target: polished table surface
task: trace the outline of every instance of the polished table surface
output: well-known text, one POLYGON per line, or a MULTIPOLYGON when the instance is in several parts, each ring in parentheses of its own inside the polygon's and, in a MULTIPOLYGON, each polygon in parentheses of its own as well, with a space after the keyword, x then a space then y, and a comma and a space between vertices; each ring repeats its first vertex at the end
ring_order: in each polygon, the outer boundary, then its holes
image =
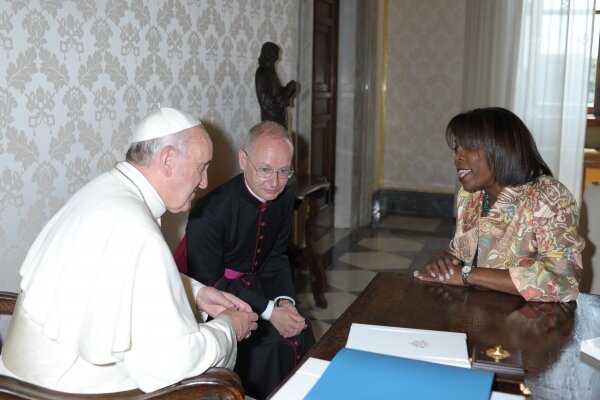
MULTIPOLYGON (((304 358, 313 357, 330 361, 338 350, 345 346, 351 324, 358 323, 466 333, 469 356, 474 345, 492 346, 497 345, 512 349, 521 349, 525 370, 525 384, 531 391, 531 399, 600 399, 600 362, 580 352, 580 341, 600 336, 600 296, 581 294, 575 303, 540 303, 526 302, 520 297, 473 287, 455 287, 418 281, 410 275, 385 271, 377 275, 348 309, 339 318, 304 358)), ((510 385, 497 380, 495 390, 511 392, 510 385)))

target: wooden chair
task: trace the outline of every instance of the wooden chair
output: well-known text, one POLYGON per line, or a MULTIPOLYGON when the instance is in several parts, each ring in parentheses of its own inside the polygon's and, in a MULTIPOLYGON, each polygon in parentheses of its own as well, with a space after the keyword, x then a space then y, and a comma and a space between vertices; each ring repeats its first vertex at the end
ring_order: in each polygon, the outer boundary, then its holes
MULTIPOLYGON (((204 399, 244 400, 245 396, 241 381, 236 373, 226 368, 213 367, 201 375, 184 380, 178 383, 150 393, 145 393, 139 390, 132 390, 121 392, 101 394, 72 394, 55 391, 31 384, 6 376, 0 375, 0 399, 54 400, 113 399, 148 400, 181 400, 204 399)), ((16 293, 0 291, 0 313, 9 315, 13 313, 17 297, 16 293)))
POLYGON ((296 202, 295 209, 297 210, 304 201, 308 203, 309 211, 306 217, 304 229, 305 241, 305 248, 300 248, 292 243, 288 247, 288 251, 290 258, 290 263, 294 264, 294 270, 303 269, 309 269, 313 275, 311 282, 311 286, 316 305, 323 309, 327 309, 327 300, 324 295, 324 290, 328 287, 327 278, 317 249, 316 238, 316 225, 320 209, 319 202, 319 198, 323 197, 330 188, 330 183, 325 176, 314 175, 310 174, 297 174, 289 184, 292 188, 296 197, 296 202))

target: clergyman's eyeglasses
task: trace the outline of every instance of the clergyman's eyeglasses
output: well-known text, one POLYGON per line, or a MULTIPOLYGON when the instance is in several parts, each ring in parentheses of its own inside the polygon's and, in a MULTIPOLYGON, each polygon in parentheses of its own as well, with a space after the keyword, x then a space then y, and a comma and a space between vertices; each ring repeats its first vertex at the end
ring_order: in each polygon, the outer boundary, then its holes
POLYGON ((253 163, 248 154, 245 150, 242 150, 246 155, 248 159, 256 171, 257 176, 261 178, 269 178, 275 173, 277 173, 278 178, 283 179, 288 179, 292 177, 295 172, 291 169, 287 168, 283 168, 278 170, 274 170, 270 168, 264 167, 258 167, 253 163))

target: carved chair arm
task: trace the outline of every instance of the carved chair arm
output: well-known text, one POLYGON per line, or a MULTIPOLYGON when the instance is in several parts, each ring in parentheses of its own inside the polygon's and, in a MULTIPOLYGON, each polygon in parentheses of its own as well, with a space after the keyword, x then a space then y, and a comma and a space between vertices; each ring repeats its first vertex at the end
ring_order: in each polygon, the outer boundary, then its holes
POLYGON ((12 292, 0 291, 0 314, 12 314, 14 310, 16 303, 17 297, 17 293, 12 292))
POLYGON ((102 394, 73 394, 60 392, 44 388, 9 377, 0 375, 0 399, 56 400, 73 400, 77 399, 84 400, 88 399, 101 400, 186 400, 209 399, 236 400, 244 400, 244 391, 240 380, 236 373, 226 368, 213 367, 202 374, 192 378, 186 379, 178 383, 150 393, 144 393, 137 389, 128 391, 102 394))

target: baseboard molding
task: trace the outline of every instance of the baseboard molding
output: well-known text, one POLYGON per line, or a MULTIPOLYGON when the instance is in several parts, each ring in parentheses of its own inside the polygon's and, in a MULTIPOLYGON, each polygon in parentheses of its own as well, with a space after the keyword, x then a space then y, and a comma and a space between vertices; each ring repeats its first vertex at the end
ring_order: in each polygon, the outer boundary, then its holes
POLYGON ((374 219, 379 219, 391 214, 403 215, 433 217, 450 217, 454 215, 455 201, 454 195, 450 194, 419 192, 385 189, 376 191, 373 195, 373 215, 374 219))

